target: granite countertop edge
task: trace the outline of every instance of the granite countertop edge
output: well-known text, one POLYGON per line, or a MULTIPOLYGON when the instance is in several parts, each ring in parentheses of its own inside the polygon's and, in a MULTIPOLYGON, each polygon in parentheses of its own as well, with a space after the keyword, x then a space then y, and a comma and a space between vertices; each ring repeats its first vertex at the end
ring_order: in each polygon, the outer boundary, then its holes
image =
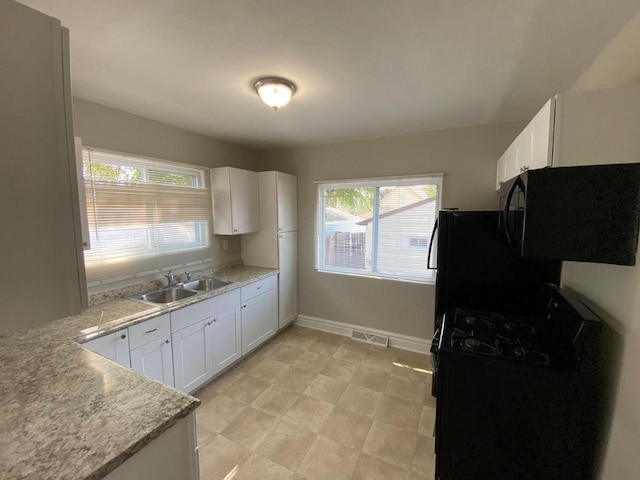
POLYGON ((185 407, 180 410, 168 420, 162 423, 154 430, 146 434, 141 438, 133 442, 128 448, 109 460, 104 464, 85 477, 84 480, 100 480, 114 471, 126 461, 145 447, 177 423, 180 419, 184 418, 193 412, 202 402, 194 397, 190 397, 194 400, 185 407))
MULTIPOLYGON (((146 306, 147 309, 139 313, 134 313, 105 324, 101 326, 99 330, 93 331, 87 334, 81 333, 73 339, 77 342, 81 344, 148 320, 189 306, 243 287, 249 284, 269 277, 279 273, 279 269, 269 269, 258 267, 250 267, 268 271, 256 274, 242 280, 236 281, 231 281, 229 285, 210 291, 204 292, 200 292, 196 295, 165 306, 161 305, 155 305, 151 303, 140 300, 136 300, 130 297, 122 297, 122 299, 137 303, 146 306)), ((215 275, 216 278, 226 281, 235 277, 238 272, 247 271, 246 267, 215 275)), ((99 306, 109 306, 111 301, 99 306)))

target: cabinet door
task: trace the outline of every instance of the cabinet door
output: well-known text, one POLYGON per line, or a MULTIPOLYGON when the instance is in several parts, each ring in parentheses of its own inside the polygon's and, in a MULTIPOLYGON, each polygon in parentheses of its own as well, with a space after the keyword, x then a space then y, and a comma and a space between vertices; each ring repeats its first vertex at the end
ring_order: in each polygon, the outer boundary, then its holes
POLYGON ((127 367, 131 367, 131 364, 129 352, 129 342, 127 329, 123 329, 121 330, 92 340, 83 344, 84 347, 113 361, 127 367))
POLYGON ((496 182, 496 191, 500 191, 501 184, 506 181, 505 167, 506 161, 506 151, 499 159, 497 163, 496 182))
POLYGON ((297 264, 297 232, 280 233, 278 246, 279 254, 279 266, 278 311, 278 327, 283 328, 297 318, 298 312, 297 264))
POLYGON ((242 354, 244 355, 258 346, 275 334, 277 330, 277 298, 275 290, 270 290, 243 303, 242 308, 242 354))
POLYGON ((175 388, 190 393, 208 380, 213 376, 212 339, 213 330, 211 326, 214 318, 210 318, 197 323, 172 334, 173 353, 175 388))
POLYGON ((518 163, 518 144, 516 143, 518 139, 515 140, 507 150, 504 155, 504 177, 503 182, 511 179, 519 175, 520 171, 520 167, 518 163))
POLYGON ((241 335, 241 313, 240 304, 217 314, 214 318, 214 324, 210 327, 214 330, 213 339, 213 352, 214 374, 230 365, 240 358, 242 354, 241 335))
POLYGON ((535 169, 547 167, 552 165, 552 150, 554 122, 554 98, 547 102, 530 123, 527 128, 530 141, 530 154, 527 165, 527 169, 535 169))
POLYGON ((280 172, 276 172, 276 176, 278 228, 278 232, 285 232, 297 230, 297 178, 296 176, 280 172))
POLYGON ((531 155, 531 138, 528 131, 523 131, 516 140, 515 145, 516 150, 515 171, 510 178, 517 176, 527 170, 529 167, 531 155))
POLYGON ((257 173, 240 169, 230 168, 230 185, 233 234, 239 234, 260 231, 259 206, 259 189, 257 173))
POLYGON ((131 351, 131 367, 135 370, 167 385, 174 386, 173 366, 171 342, 170 337, 159 339, 139 347, 131 351))

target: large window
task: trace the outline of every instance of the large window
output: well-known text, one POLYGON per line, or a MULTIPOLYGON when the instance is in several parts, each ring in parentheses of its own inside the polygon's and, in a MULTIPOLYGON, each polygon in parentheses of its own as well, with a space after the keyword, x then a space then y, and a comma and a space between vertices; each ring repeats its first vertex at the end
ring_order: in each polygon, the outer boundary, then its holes
POLYGON ((211 208, 207 169, 164 161, 143 158, 83 148, 83 170, 86 192, 88 221, 90 232, 91 249, 85 252, 85 262, 89 286, 153 273, 169 267, 202 262, 210 255, 208 249, 211 208))
POLYGON ((435 281, 434 271, 427 268, 428 250, 434 225, 440 206, 442 183, 442 174, 417 177, 389 179, 376 179, 320 183, 319 188, 317 268, 322 271, 363 275, 427 282, 435 281))

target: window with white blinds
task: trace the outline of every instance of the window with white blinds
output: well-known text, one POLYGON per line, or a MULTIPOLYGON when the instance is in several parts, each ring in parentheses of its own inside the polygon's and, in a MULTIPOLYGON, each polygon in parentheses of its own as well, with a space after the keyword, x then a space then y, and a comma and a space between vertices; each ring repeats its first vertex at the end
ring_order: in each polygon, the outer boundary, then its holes
POLYGON ((435 272, 427 268, 428 252, 434 225, 440 206, 442 190, 442 174, 408 178, 352 180, 319 184, 317 269, 321 271, 374 276, 425 282, 435 282, 435 272))
POLYGON ((84 148, 83 153, 83 172, 85 184, 88 222, 90 233, 91 249, 85 251, 85 264, 89 286, 151 274, 170 267, 206 261, 210 255, 209 246, 211 211, 208 169, 199 167, 84 148))

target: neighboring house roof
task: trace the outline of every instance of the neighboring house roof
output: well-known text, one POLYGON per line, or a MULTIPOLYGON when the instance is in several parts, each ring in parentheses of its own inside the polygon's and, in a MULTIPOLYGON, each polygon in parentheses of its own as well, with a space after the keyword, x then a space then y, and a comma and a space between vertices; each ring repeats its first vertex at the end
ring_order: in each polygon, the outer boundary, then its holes
MULTIPOLYGON (((424 200, 407 205, 391 210, 385 212, 380 214, 378 218, 383 218, 397 214, 401 212, 421 206, 430 203, 435 202, 436 197, 432 197, 424 200)), ((362 220, 358 225, 366 225, 372 221, 373 217, 362 220)))
POLYGON ((325 207, 325 221, 328 223, 332 223, 336 222, 343 223, 357 223, 361 221, 363 217, 360 217, 334 207, 325 207))

